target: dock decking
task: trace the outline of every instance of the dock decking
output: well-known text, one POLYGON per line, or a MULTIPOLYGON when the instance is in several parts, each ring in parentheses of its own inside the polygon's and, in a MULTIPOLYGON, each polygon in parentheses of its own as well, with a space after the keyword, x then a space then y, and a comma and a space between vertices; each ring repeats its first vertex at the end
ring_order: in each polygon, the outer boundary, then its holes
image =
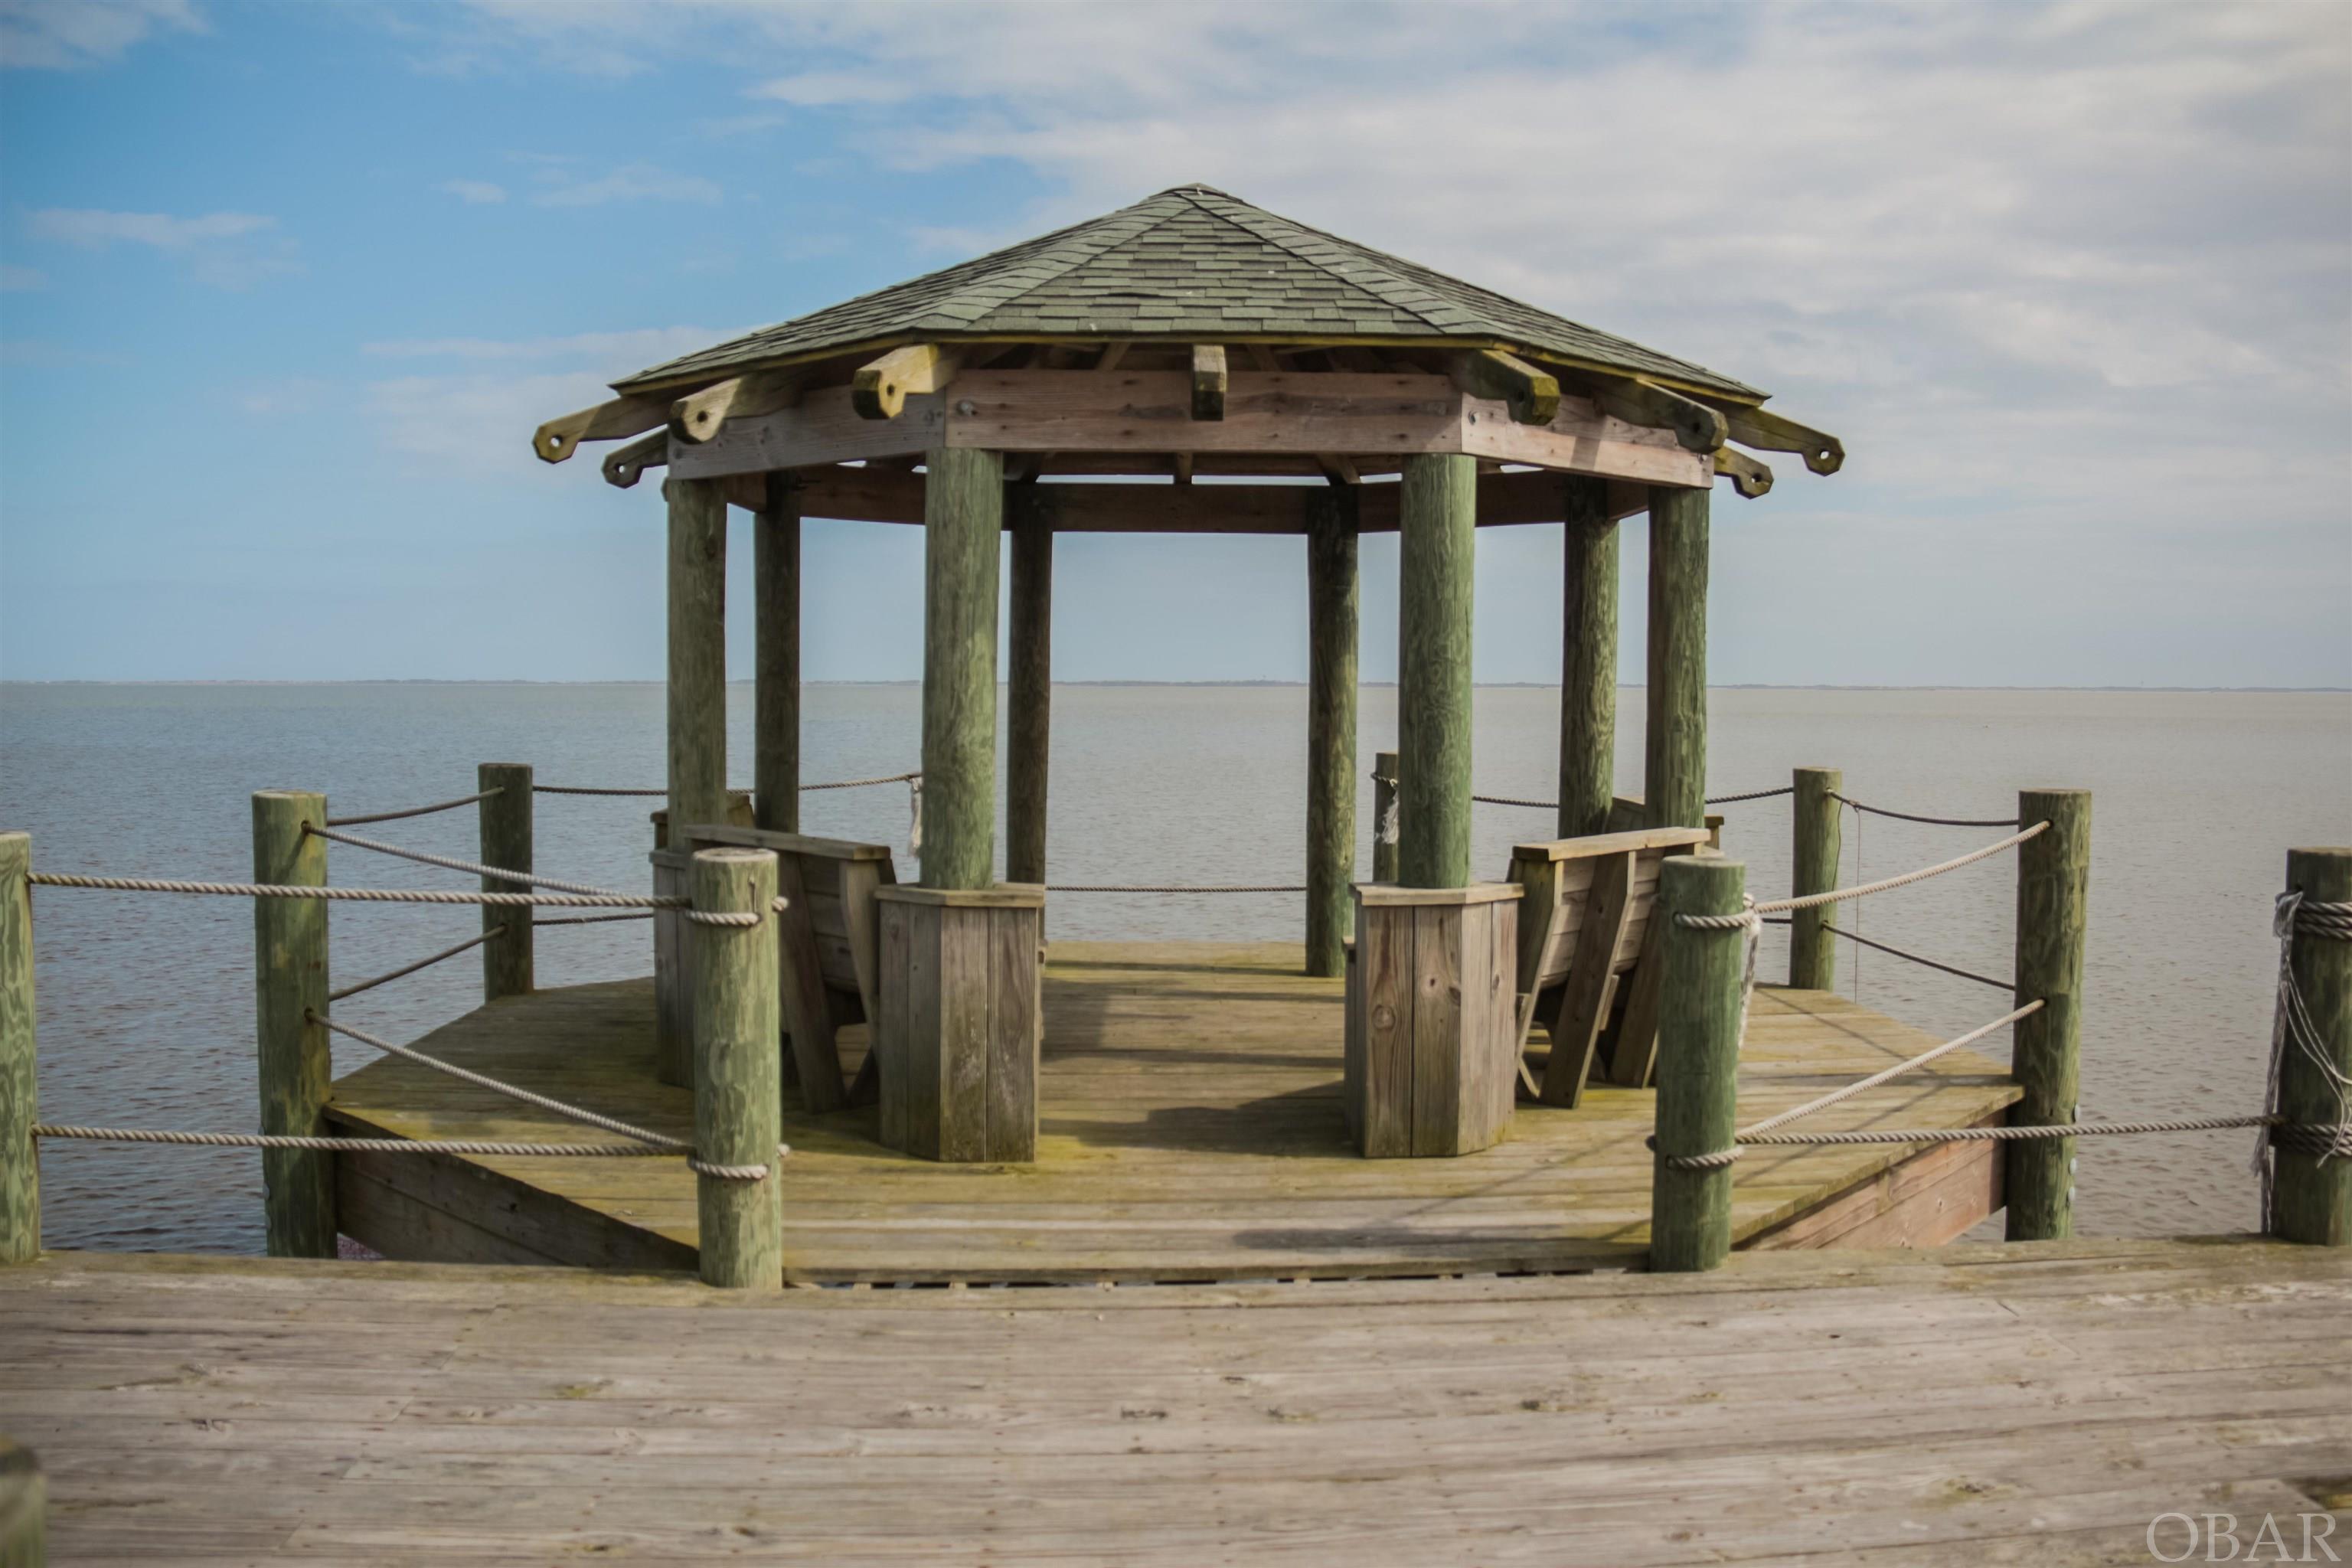
POLYGON ((844 1564, 937 1563, 1663 1564, 1830 1560, 1929 1564, 2146 1563, 2148 1521, 2163 1512, 2232 1512, 2248 1540, 2269 1512, 2295 1550, 2305 1513, 2351 1541, 2352 1257, 2252 1239, 2221 1243, 2060 1243, 1888 1253, 1739 1254, 1719 1273, 1213 1286, 742 1292, 569 1270, 70 1254, 0 1271, 0 1428, 39 1451, 58 1563, 761 1559, 844 1564))
MULTIPOLYGON (((877 1143, 872 1108, 813 1119, 787 1103, 786 1278, 813 1281, 1045 1281, 1366 1277, 1623 1267, 1642 1261, 1649 1216, 1651 1091, 1597 1087, 1575 1111, 1521 1105, 1510 1142, 1468 1158, 1366 1161, 1352 1153, 1340 1122, 1341 983, 1302 977, 1297 945, 1054 943, 1047 972, 1039 1159, 1032 1165, 948 1166, 893 1153, 877 1143)), ((341 1155, 341 1228, 395 1258, 686 1268, 695 1260, 694 1177, 674 1161, 440 1160, 341 1155)), ((1935 1244, 1951 1240, 1999 1204, 1997 1151, 1981 1145, 1753 1151, 1738 1166, 1734 1235, 1759 1246, 1935 1244)), ((691 1130, 690 1096, 655 1082, 651 982, 625 982, 549 991, 490 1005, 426 1037, 426 1051, 673 1134, 691 1130)), ((1782 1109, 1925 1048, 1933 1037, 1825 992, 1759 991, 1740 1073, 1743 1120, 1782 1109)), ((331 1113, 339 1129, 380 1136, 577 1140, 578 1126, 394 1058, 340 1079, 331 1113)), ((1822 1115, 1824 1126, 1960 1126, 1995 1120, 2018 1093, 2000 1063, 1965 1051, 1822 1115)), ((845 1035, 852 1064, 865 1048, 862 1026, 845 1035)))

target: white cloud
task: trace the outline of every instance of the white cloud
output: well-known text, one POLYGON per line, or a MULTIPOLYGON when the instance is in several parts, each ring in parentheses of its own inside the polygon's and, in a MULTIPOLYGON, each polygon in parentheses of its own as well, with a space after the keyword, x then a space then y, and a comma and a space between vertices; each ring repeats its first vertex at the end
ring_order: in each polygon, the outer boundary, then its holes
POLYGON ((27 226, 34 238, 100 251, 119 243, 150 247, 181 259, 197 281, 226 289, 245 289, 270 278, 299 273, 303 268, 293 242, 277 236, 275 217, 224 211, 194 217, 93 209, 46 208, 28 214, 27 226))
POLYGON ((458 198, 468 205, 492 205, 505 202, 509 195, 504 187, 494 183, 469 179, 452 179, 442 183, 435 188, 458 198))
MULTIPOLYGON (((520 477, 541 466, 530 448, 533 432, 544 421, 611 396, 593 373, 575 372, 510 377, 478 375, 400 377, 369 384, 368 405, 381 447, 415 463, 421 472, 480 477, 520 477)), ((604 447, 594 446, 572 460, 601 463, 604 447)))
POLYGON ((384 358, 476 361, 579 361, 594 367, 609 368, 614 377, 739 335, 743 329, 730 331, 687 325, 515 340, 457 338, 373 342, 362 345, 363 353, 384 358))
POLYGON ((205 32, 205 19, 190 0, 0 0, 0 68, 77 68, 107 63, 157 31, 205 32))
POLYGON ((646 200, 715 205, 723 199, 719 185, 706 177, 676 174, 643 161, 627 163, 596 178, 584 178, 560 163, 547 163, 533 172, 541 187, 528 198, 533 205, 551 207, 580 207, 600 205, 616 202, 646 200))
POLYGON ((26 291, 41 289, 47 287, 47 280, 45 275, 34 268, 8 265, 0 267, 0 291, 26 291))

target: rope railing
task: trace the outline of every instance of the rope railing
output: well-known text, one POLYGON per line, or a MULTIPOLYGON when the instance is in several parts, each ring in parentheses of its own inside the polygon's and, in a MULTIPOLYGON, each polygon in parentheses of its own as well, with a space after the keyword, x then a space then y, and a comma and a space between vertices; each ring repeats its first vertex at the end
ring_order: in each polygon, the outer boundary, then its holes
POLYGON ((675 1151, 642 1144, 551 1144, 477 1140, 414 1140, 236 1133, 198 1131, 135 1129, 37 1123, 30 1130, 35 1138, 189 1146, 301 1150, 335 1152, 578 1158, 675 1157, 675 1151))
POLYGON ((680 910, 692 913, 689 900, 682 896, 580 895, 346 888, 342 887, 217 882, 171 879, 110 877, 34 870, 26 878, 33 885, 97 890, 387 903, 588 909, 680 910))
POLYGON ((502 787, 495 787, 446 801, 407 808, 326 819, 326 826, 336 827, 415 817, 450 810, 486 800, 502 793, 502 787))
POLYGON ((596 924, 652 919, 656 910, 642 910, 607 915, 536 919, 531 922, 534 928, 596 924))
MULTIPOLYGON (((1904 959, 1928 968, 1999 989, 2014 990, 2014 981, 1995 978, 1969 971, 1863 936, 1855 932, 1824 922, 1822 930, 1867 948, 1904 959)), ((1761 920, 1764 925, 1787 927, 1792 923, 1791 919, 1777 917, 1761 920)))
MULTIPOLYGON (((1968 854, 1874 882, 1755 903, 1752 911, 1760 915, 1815 908, 1887 891, 1950 872, 2019 846, 2049 829, 2046 820, 1968 854)), ((1706 917, 1684 914, 1676 916, 1678 923, 1697 927, 1702 921, 1738 920, 1741 917, 1706 917)), ((1720 924, 1699 929, 1730 929, 1720 924)))
MULTIPOLYGON (((1557 810, 1557 801, 1474 794, 1469 798, 1477 803, 1536 809, 1557 810)), ((1733 804, 1793 794, 1793 785, 1708 797, 1702 803, 1708 805, 1733 804)), ((1394 786, 1397 781, 1376 772, 1370 775, 1372 782, 1394 786)))
POLYGON ((404 966, 331 992, 328 999, 331 1003, 360 994, 387 983, 405 976, 470 950, 495 937, 503 935, 509 928, 499 924, 466 940, 404 966))
MULTIPOLYGON (((668 793, 667 787, 598 787, 533 784, 534 793, 586 796, 642 797, 665 797, 668 793)), ((806 784, 798 787, 804 793, 911 782, 923 776, 919 769, 899 773, 866 778, 806 784)), ((751 790, 738 788, 729 793, 750 794, 751 790)))
MULTIPOLYGON (((481 876, 549 887, 582 896, 625 897, 593 886, 432 854, 306 824, 304 832, 346 845, 430 865, 481 876)), ((709 912, 686 909, 686 919, 696 923, 717 926, 755 927, 761 918, 756 911, 709 912)), ((781 913, 787 906, 787 900, 780 896, 772 900, 772 909, 781 913)), ((659 900, 651 900, 656 907, 684 907, 688 900, 678 900, 674 906, 659 900)))
POLYGON ((2019 818, 2013 817, 1989 819, 1968 819, 1943 817, 1906 813, 1864 803, 1834 791, 1824 791, 1826 796, 1861 812, 1910 822, 1941 826, 1982 827, 2019 826, 2019 818))
POLYGON ((1045 890, 1052 892, 1084 894, 1250 894, 1302 893, 1308 890, 1306 885, 1061 885, 1048 884, 1045 890))

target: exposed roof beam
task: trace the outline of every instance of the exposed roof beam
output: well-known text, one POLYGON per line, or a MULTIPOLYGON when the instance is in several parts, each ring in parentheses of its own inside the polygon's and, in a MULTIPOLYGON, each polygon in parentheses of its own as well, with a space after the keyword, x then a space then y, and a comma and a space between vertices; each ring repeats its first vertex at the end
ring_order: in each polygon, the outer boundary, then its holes
POLYGON ((1316 464, 1322 471, 1328 482, 1335 486, 1355 485, 1361 482, 1360 474, 1346 457, 1334 453, 1318 453, 1313 455, 1316 464))
POLYGON ((962 363, 962 351, 930 343, 917 343, 890 352, 856 371, 852 383, 852 403, 859 416, 869 419, 897 418, 908 395, 940 392, 953 380, 962 363))
POLYGON ((621 397, 545 422, 533 433, 533 453, 548 463, 560 463, 572 456, 582 441, 620 438, 638 435, 666 422, 669 404, 658 398, 621 397))
POLYGON ((1491 350, 1452 356, 1448 367, 1456 384, 1472 395, 1506 402, 1515 422, 1538 426, 1549 425, 1557 415, 1561 389, 1558 378, 1506 352, 1491 350))
POLYGON ((1192 483, 1194 473, 1194 458, 1191 452, 1179 452, 1171 455, 1171 465, 1173 483, 1180 486, 1188 486, 1192 483))
POLYGON ((667 419, 670 431, 683 441, 698 445, 714 437, 730 418, 753 417, 793 406, 809 378, 792 372, 754 372, 718 384, 673 402, 667 419))
POLYGON ((1128 340, 1115 340, 1106 344, 1093 368, 1097 371, 1106 372, 1117 369, 1124 359, 1131 345, 1128 340))
POLYGON ((1629 423, 1671 430, 1684 448, 1705 455, 1718 450, 1729 437, 1727 420, 1722 413, 1675 392, 1640 378, 1591 376, 1584 378, 1586 386, 1603 413, 1629 423))
POLYGON ((1725 409, 1730 438, 1759 450, 1801 453, 1809 469, 1819 476, 1837 473, 1844 461, 1844 450, 1838 437, 1808 427, 1773 413, 1756 407, 1733 406, 1725 409))
POLYGON ((670 431, 665 428, 610 453, 604 461, 603 473, 607 482, 618 488, 633 488, 646 469, 667 466, 670 431))
POLYGON ((1731 477, 1737 493, 1744 499, 1755 499, 1769 491, 1773 483, 1772 470, 1759 459, 1732 447, 1727 446, 1716 450, 1713 457, 1716 474, 1731 477))
POLYGON ((1197 421, 1220 421, 1223 419, 1228 383, 1226 353, 1223 346, 1197 344, 1192 350, 1192 376, 1191 417, 1197 421))

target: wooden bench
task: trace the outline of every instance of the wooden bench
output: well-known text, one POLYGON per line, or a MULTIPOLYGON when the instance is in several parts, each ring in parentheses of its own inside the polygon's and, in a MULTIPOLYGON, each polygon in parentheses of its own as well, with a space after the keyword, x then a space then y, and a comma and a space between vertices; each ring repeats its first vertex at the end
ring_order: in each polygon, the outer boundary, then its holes
POLYGON ((1521 1080, 1546 1105, 1577 1106, 1614 1005, 1624 1000, 1608 1074, 1615 1084, 1645 1086, 1654 1063, 1658 993, 1663 975, 1662 923, 1651 921, 1662 859, 1710 843, 1706 828, 1648 828, 1514 847, 1508 878, 1525 889, 1518 918, 1517 1062, 1521 1080), (1539 1016, 1547 1025, 1552 1046, 1539 1089, 1526 1067, 1527 1038, 1539 1016))
MULTIPOLYGON (((862 1022, 871 1026, 879 1015, 879 921, 876 889, 897 882, 890 847, 737 826, 695 826, 687 828, 688 850, 723 845, 770 849, 778 856, 778 891, 788 906, 779 916, 782 1011, 803 1105, 817 1115, 872 1098, 879 1080, 871 1047, 855 1084, 845 1084, 837 1040, 839 1028, 862 1022)), ((674 929, 690 931, 688 921, 677 921, 674 929)))

